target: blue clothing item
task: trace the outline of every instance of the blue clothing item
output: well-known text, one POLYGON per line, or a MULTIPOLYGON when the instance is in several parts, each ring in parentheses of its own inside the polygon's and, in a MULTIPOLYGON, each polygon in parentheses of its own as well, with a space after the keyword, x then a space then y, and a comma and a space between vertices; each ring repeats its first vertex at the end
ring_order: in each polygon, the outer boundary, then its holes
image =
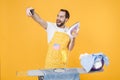
POLYGON ((44 80, 80 80, 79 73, 77 70, 78 69, 72 68, 74 69, 63 69, 66 71, 62 72, 55 72, 55 70, 45 70, 41 71, 44 73, 44 80))
POLYGON ((102 61, 103 59, 104 62, 105 63, 101 65, 105 65, 104 64, 106 65, 110 64, 109 63, 109 60, 107 56, 106 56, 102 53, 99 53, 95 54, 90 54, 82 57, 81 60, 81 64, 86 71, 88 72, 92 71, 91 70, 94 66, 95 62, 98 62, 96 61, 101 60, 102 61))

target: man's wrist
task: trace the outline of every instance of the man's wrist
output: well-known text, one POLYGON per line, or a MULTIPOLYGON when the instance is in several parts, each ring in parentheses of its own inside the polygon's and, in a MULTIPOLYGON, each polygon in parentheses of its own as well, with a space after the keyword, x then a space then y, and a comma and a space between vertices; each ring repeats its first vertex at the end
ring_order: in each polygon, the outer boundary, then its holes
POLYGON ((71 41, 74 41, 75 39, 75 37, 73 37, 72 36, 71 41))

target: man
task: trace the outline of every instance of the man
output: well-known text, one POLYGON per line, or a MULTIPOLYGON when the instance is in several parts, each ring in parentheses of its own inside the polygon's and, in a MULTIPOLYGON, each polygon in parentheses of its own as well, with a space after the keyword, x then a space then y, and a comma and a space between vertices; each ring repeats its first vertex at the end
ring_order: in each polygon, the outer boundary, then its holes
POLYGON ((58 14, 56 19, 56 23, 47 22, 42 19, 35 11, 32 11, 35 9, 31 8, 27 8, 26 12, 28 16, 32 17, 34 21, 35 20, 38 23, 45 29, 47 33, 48 43, 49 44, 48 51, 46 59, 45 68, 63 68, 65 67, 67 62, 68 52, 72 50, 74 46, 75 40, 76 35, 77 37, 77 33, 73 35, 75 37, 70 38, 70 37, 67 33, 68 29, 65 25, 65 24, 69 19, 70 15, 68 11, 64 9, 60 9, 59 13, 58 14))

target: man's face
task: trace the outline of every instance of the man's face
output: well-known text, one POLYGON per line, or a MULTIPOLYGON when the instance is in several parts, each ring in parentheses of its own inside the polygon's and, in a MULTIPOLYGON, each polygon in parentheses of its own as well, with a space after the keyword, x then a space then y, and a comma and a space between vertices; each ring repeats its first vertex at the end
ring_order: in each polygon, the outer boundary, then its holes
POLYGON ((56 23, 58 27, 60 27, 64 25, 67 20, 65 16, 66 13, 62 11, 60 11, 57 16, 56 23))

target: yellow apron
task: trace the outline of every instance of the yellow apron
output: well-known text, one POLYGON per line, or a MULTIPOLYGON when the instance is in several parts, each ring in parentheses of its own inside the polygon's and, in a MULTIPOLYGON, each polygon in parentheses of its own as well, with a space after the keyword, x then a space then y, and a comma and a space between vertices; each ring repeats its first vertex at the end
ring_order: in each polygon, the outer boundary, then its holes
POLYGON ((60 32, 55 32, 53 37, 50 43, 49 43, 47 56, 46 57, 45 67, 46 69, 51 68, 62 68, 66 67, 67 60, 68 54, 69 52, 67 47, 70 39, 68 35, 66 33, 60 32))

